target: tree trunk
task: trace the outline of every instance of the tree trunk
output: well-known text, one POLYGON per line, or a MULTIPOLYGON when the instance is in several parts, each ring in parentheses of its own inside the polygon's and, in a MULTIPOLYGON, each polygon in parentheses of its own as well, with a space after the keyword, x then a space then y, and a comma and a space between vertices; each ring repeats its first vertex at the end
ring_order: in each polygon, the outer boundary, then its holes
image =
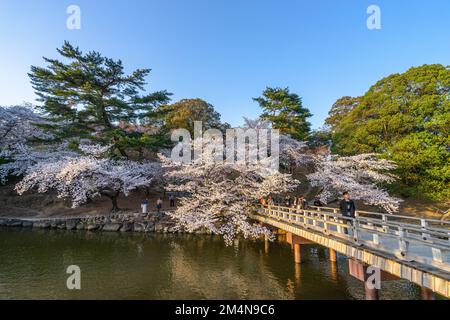
POLYGON ((118 206, 118 205, 117 201, 120 194, 120 192, 118 191, 114 192, 110 191, 105 191, 101 192, 101 194, 107 197, 111 200, 112 204, 111 213, 113 213, 119 211, 120 209, 118 206))
POLYGON ((129 158, 126 152, 121 148, 116 146, 116 147, 121 155, 126 158, 128 159, 129 158))
POLYGON ((120 210, 117 203, 118 195, 116 196, 112 196, 111 199, 112 203, 112 207, 111 211, 112 213, 117 212, 120 210))

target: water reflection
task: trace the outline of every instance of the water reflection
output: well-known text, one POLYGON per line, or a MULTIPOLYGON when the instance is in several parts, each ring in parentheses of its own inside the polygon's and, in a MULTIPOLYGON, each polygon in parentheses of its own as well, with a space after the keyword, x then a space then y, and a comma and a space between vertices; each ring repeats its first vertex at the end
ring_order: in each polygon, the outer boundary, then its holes
MULTIPOLYGON (((302 247, 303 264, 295 264, 290 246, 283 241, 272 242, 236 240, 232 246, 226 247, 220 238, 212 236, 153 234, 148 235, 112 233, 100 233, 14 229, 0 229, 0 298, 51 299, 258 299, 358 299, 365 297, 362 284, 348 275, 347 260, 340 256, 336 263, 330 263, 323 247, 312 245, 302 247), (82 291, 70 291, 65 288, 67 266, 74 264, 80 266, 82 275, 82 291)), ((412 284, 402 281, 383 283, 381 298, 419 298, 418 290, 412 284)))
POLYGON ((337 263, 332 261, 329 262, 330 266, 330 279, 335 283, 339 282, 338 281, 338 274, 337 263))

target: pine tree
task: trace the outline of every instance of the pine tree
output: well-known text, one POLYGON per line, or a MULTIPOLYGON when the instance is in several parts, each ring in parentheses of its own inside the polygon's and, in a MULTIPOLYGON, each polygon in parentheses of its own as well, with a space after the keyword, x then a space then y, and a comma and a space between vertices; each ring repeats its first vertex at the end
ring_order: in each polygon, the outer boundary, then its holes
POLYGON ((40 108, 51 123, 45 125, 45 129, 51 131, 57 139, 65 140, 76 138, 87 138, 102 143, 112 143, 122 156, 128 156, 126 152, 127 147, 138 149, 145 146, 146 142, 151 141, 151 145, 161 143, 162 137, 154 139, 146 139, 145 133, 122 129, 121 123, 134 124, 145 124, 146 120, 150 118, 154 109, 162 104, 168 103, 171 94, 166 91, 161 91, 145 95, 141 95, 146 84, 145 77, 149 75, 151 69, 138 69, 129 74, 125 74, 121 60, 115 60, 102 56, 99 52, 92 51, 85 54, 77 47, 73 47, 69 42, 65 42, 61 49, 57 49, 58 53, 64 58, 64 62, 56 59, 43 58, 48 65, 44 67, 32 66, 29 74, 32 85, 42 104, 40 108))
POLYGON ((296 94, 290 92, 288 88, 273 88, 267 87, 263 92, 262 96, 254 99, 263 110, 262 119, 270 121, 274 129, 279 129, 282 134, 290 135, 293 138, 300 141, 306 140, 310 131, 310 124, 306 119, 312 116, 309 110, 302 105, 302 99, 296 94))

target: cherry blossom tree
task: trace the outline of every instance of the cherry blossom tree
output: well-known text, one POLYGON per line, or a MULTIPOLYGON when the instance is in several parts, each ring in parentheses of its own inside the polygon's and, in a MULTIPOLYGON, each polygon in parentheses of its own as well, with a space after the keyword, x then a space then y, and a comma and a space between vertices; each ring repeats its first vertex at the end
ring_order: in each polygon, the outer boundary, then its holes
POLYGON ((78 154, 67 149, 67 142, 59 145, 49 145, 37 147, 32 147, 28 144, 23 143, 19 143, 10 146, 0 151, 0 158, 4 159, 4 163, 0 163, 0 184, 5 184, 7 181, 9 176, 15 176, 20 177, 31 167, 42 162, 56 162, 66 157, 76 157, 78 154))
POLYGON ((36 188, 39 193, 44 193, 50 190, 56 190, 59 198, 70 199, 73 207, 77 207, 99 196, 105 196, 111 199, 113 212, 119 210, 117 200, 121 193, 128 196, 131 191, 150 185, 155 177, 160 173, 160 166, 155 163, 140 163, 128 160, 120 161, 116 161, 106 158, 100 159, 88 154, 88 156, 67 157, 56 161, 45 160, 37 163, 27 169, 24 178, 16 185, 15 190, 20 194, 32 189, 36 188))
MULTIPOLYGON (((279 134, 279 160, 281 167, 291 169, 296 166, 304 165, 312 161, 311 157, 307 153, 307 149, 308 147, 306 142, 299 141, 294 139, 289 136, 284 134, 279 134)), ((256 129, 254 130, 265 129, 270 130, 271 126, 270 121, 265 120, 260 118, 255 119, 251 119, 244 117, 244 124, 243 129, 256 129)), ((270 140, 268 140, 268 148, 270 151, 270 140)))
POLYGON ((47 121, 33 111, 31 105, 22 106, 0 107, 0 184, 6 183, 8 175, 20 176, 25 172, 28 167, 42 160, 46 159, 50 161, 71 154, 66 148, 66 144, 55 145, 50 148, 46 145, 37 142, 42 141, 51 140, 52 136, 44 131, 39 125, 46 125, 47 121))
POLYGON ((51 137, 37 125, 46 123, 46 121, 32 110, 31 106, 22 106, 0 107, 0 149, 7 148, 8 146, 15 145, 19 143, 25 143, 29 140, 40 139, 47 139, 51 137))
POLYGON ((161 171, 160 166, 154 163, 142 163, 130 161, 116 161, 106 158, 105 153, 112 147, 89 144, 73 137, 79 144, 79 153, 68 148, 69 142, 65 141, 60 143, 50 142, 52 136, 44 132, 38 125, 45 125, 46 121, 28 107, 16 106, 6 108, 0 106, 0 157, 2 161, 0 165, 0 183, 5 184, 9 176, 23 176, 22 180, 16 185, 16 191, 21 194, 35 187, 41 193, 54 189, 58 192, 58 197, 70 199, 74 208, 98 196, 106 196, 111 199, 114 211, 118 210, 117 199, 120 194, 128 195, 132 190, 150 185, 155 177, 159 176, 161 171), (35 143, 44 139, 46 143, 35 143))
POLYGON ((219 161, 212 155, 204 154, 189 164, 176 163, 161 154, 160 157, 163 167, 166 171, 165 176, 168 181, 167 190, 180 192, 185 195, 179 200, 179 205, 175 211, 168 214, 176 221, 178 228, 184 229, 190 232, 201 229, 205 229, 214 234, 222 235, 227 244, 231 244, 234 238, 241 234, 244 238, 254 238, 264 235, 271 237, 271 232, 265 227, 251 221, 249 217, 254 211, 255 205, 259 199, 273 193, 282 193, 292 190, 296 184, 289 174, 284 174, 277 171, 273 171, 263 164, 230 163, 219 161))
POLYGON ((384 159, 378 159, 376 154, 363 154, 349 157, 327 156, 315 156, 315 169, 313 173, 306 175, 311 185, 322 188, 319 195, 322 202, 326 203, 337 198, 343 192, 348 190, 354 199, 361 200, 366 204, 381 207, 389 213, 393 213, 398 211, 401 200, 395 197, 390 196, 387 191, 383 190, 380 186, 382 184, 388 184, 396 180, 396 176, 390 173, 396 166, 394 162, 384 159))
MULTIPOLYGON (((381 185, 392 183, 397 177, 389 172, 397 168, 394 162, 383 159, 378 159, 376 154, 363 154, 350 157, 343 157, 327 154, 323 155, 310 152, 305 142, 300 142, 286 135, 280 135, 280 156, 280 164, 285 168, 291 168, 294 166, 308 166, 308 170, 313 171, 305 176, 311 184, 311 185, 320 189, 319 196, 321 202, 326 203, 336 199, 343 191, 350 191, 354 199, 358 199, 369 205, 379 206, 388 212, 393 213, 398 211, 401 200, 395 197, 390 196, 386 190, 382 189, 381 185)), ((244 118, 245 123, 243 128, 248 128, 261 129, 270 128, 270 123, 261 119, 252 120, 244 118)))

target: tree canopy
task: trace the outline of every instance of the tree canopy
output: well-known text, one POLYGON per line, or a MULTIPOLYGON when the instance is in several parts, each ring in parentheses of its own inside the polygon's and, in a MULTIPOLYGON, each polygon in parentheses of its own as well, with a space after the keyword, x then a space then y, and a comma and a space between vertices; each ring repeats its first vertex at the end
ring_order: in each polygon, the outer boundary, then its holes
POLYGON ((159 125, 166 131, 179 128, 188 129, 192 136, 194 132, 194 121, 202 121, 203 127, 205 129, 215 128, 218 129, 225 129, 229 127, 229 125, 225 123, 221 123, 220 114, 216 111, 212 105, 201 99, 183 99, 172 104, 162 105, 156 109, 155 116, 156 121, 159 121, 159 125))
POLYGON ((333 151, 343 155, 353 155, 370 152, 382 153, 386 158, 392 160, 398 164, 397 173, 401 178, 396 186, 400 192, 405 195, 424 196, 435 200, 448 199, 450 195, 450 67, 438 65, 425 65, 413 68, 402 74, 393 74, 379 81, 366 92, 363 96, 354 98, 345 97, 337 101, 330 112, 330 116, 326 121, 331 127, 333 143, 333 151))
POLYGON ((145 77, 149 75, 151 69, 138 69, 126 75, 121 60, 114 60, 103 56, 99 53, 94 51, 84 53, 66 41, 61 49, 56 49, 65 61, 44 57, 47 67, 32 66, 29 74, 32 85, 42 104, 40 108, 51 123, 41 126, 53 133, 59 139, 87 138, 102 143, 113 143, 123 156, 127 156, 123 141, 134 147, 142 145, 150 147, 144 133, 125 131, 118 125, 122 122, 135 124, 144 123, 150 117, 156 107, 169 102, 170 94, 166 91, 161 91, 148 94, 141 94, 146 84, 145 77))
POLYGON ((310 124, 306 119, 313 116, 307 108, 303 107, 302 100, 298 95, 289 91, 289 88, 274 88, 268 87, 263 91, 262 96, 252 99, 256 101, 263 110, 261 117, 262 119, 270 121, 274 129, 278 129, 283 134, 290 135, 291 137, 300 141, 306 140, 310 131, 310 124))

